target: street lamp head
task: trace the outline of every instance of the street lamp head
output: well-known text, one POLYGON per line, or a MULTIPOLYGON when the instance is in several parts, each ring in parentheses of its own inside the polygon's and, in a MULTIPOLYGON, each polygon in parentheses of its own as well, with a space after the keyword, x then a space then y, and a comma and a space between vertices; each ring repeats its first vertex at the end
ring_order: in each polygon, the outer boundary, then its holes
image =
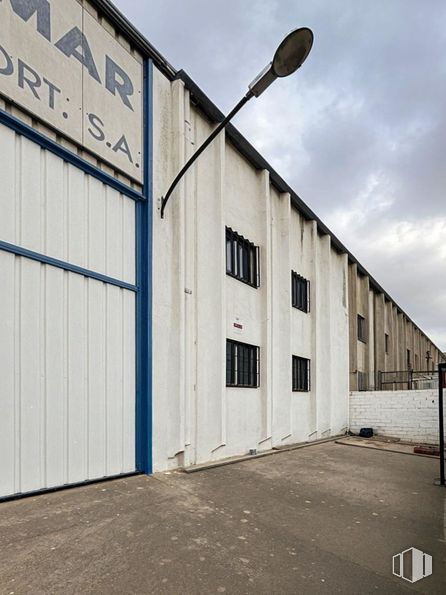
POLYGON ((303 64, 311 50, 313 43, 313 33, 309 28, 303 27, 293 31, 286 36, 277 49, 274 56, 272 64, 272 70, 277 77, 285 77, 295 72, 303 64))
POLYGON ((249 86, 249 95, 257 97, 266 90, 277 77, 285 77, 293 73, 303 64, 311 50, 313 43, 313 33, 309 28, 303 27, 293 31, 286 36, 277 49, 272 62, 259 74, 249 86))
POLYGON ((249 90, 233 109, 220 123, 187 161, 171 184, 165 196, 161 198, 160 216, 164 219, 164 212, 169 199, 177 185, 187 171, 200 155, 227 125, 231 120, 251 98, 260 96, 271 84, 276 78, 288 76, 297 70, 307 58, 313 43, 313 34, 311 30, 305 27, 294 30, 286 36, 277 49, 272 62, 268 64, 249 86, 249 90))

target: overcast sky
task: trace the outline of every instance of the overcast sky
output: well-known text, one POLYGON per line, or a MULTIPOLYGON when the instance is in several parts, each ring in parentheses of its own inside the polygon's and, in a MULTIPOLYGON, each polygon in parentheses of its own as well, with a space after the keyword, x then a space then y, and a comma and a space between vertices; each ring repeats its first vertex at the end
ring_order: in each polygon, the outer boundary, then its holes
POLYGON ((305 25, 313 29, 315 40, 312 53, 300 71, 290 78, 277 81, 269 90, 245 107, 235 121, 237 127, 332 230, 415 322, 445 351, 446 346, 446 2, 440 0, 256 0, 114 0, 118 7, 177 69, 184 69, 222 110, 227 113, 246 91, 246 86, 269 61, 279 41, 291 29, 305 25))

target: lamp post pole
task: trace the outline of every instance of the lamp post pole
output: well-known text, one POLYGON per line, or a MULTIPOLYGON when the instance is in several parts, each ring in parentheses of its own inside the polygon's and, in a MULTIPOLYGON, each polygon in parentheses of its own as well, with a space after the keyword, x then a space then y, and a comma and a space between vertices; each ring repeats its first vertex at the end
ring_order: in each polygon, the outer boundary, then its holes
POLYGON ((177 185, 183 176, 196 160, 226 126, 230 121, 240 110, 254 95, 250 90, 237 104, 233 109, 216 128, 206 140, 202 144, 186 163, 174 179, 165 196, 161 198, 161 210, 160 214, 162 220, 164 217, 164 210, 171 195, 177 185))
POLYGON ((444 413, 443 400, 444 388, 446 388, 446 363, 440 363, 438 366, 438 373, 439 395, 438 405, 439 419, 439 439, 440 461, 440 485, 445 487, 445 466, 444 443, 444 413))
POLYGON ((276 79, 285 77, 296 71, 306 59, 312 47, 313 41, 313 32, 309 29, 305 27, 294 30, 286 36, 277 49, 272 62, 259 74, 249 86, 249 90, 245 95, 215 129, 184 165, 171 184, 165 195, 161 199, 160 215, 163 220, 166 206, 174 190, 183 176, 203 152, 241 109, 252 97, 259 97, 276 79))

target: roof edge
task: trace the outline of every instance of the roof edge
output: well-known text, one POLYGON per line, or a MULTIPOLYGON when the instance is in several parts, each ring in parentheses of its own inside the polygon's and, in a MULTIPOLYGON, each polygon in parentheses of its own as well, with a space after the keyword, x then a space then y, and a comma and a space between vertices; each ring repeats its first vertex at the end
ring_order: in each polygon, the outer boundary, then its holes
POLYGON ((160 70, 171 80, 175 77, 177 71, 158 50, 154 47, 110 0, 91 0, 100 12, 106 17, 119 29, 122 34, 126 36, 133 46, 146 56, 152 59, 160 70))
MULTIPOLYGON (((373 290, 384 295, 387 300, 392 302, 399 313, 404 315, 410 323, 422 333, 439 352, 444 353, 431 339, 407 314, 358 260, 300 197, 283 179, 277 172, 253 146, 233 125, 229 124, 226 128, 226 135, 235 148, 258 169, 266 169, 269 173, 271 182, 278 191, 290 194, 292 206, 308 220, 314 220, 320 233, 324 235, 329 235, 331 239, 331 246, 339 253, 347 254, 349 263, 356 264, 359 274, 369 277, 369 287, 373 290)), ((189 91, 194 102, 212 122, 219 123, 224 119, 224 115, 202 90, 184 70, 179 70, 173 78, 181 80, 189 91)))
MULTIPOLYGON (((229 124, 226 129, 226 134, 233 146, 253 164, 256 169, 264 169, 269 172, 271 182, 278 191, 290 194, 292 206, 308 220, 314 220, 320 233, 324 235, 329 235, 331 239, 331 244, 337 252, 347 254, 349 262, 357 265, 357 270, 363 275, 369 277, 369 287, 385 296, 385 298, 394 304, 398 312, 402 314, 422 333, 426 336, 434 347, 441 353, 443 352, 382 287, 357 259, 285 181, 253 146, 233 125, 229 124)), ((167 60, 138 30, 110 0, 90 0, 104 16, 108 18, 133 45, 145 56, 152 59, 159 70, 170 80, 181 79, 188 89, 197 105, 212 122, 219 123, 226 117, 184 70, 177 71, 167 60)))

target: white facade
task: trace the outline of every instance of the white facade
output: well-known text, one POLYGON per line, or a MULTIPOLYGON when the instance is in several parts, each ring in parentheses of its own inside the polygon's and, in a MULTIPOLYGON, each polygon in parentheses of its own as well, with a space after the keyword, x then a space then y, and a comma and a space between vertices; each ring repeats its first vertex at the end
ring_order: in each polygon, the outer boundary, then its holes
MULTIPOLYGON (((246 453, 251 449, 263 450, 341 433, 347 428, 348 365, 347 257, 331 248, 329 235, 319 235, 315 222, 307 220, 291 206, 289 194, 278 192, 270 182, 268 170, 256 170, 226 139, 223 132, 209 147, 172 196, 162 221, 159 215, 159 204, 154 200, 153 275, 153 454, 155 470, 184 466, 246 453), (226 225, 260 247, 260 287, 256 289, 226 274, 225 229, 226 225), (256 388, 226 387, 226 338, 260 347, 260 386, 256 388), (305 313, 291 307, 291 273, 292 269, 311 281, 311 312, 305 313), (311 362, 311 392, 291 392, 291 355, 309 358, 311 362)), ((189 93, 181 81, 171 82, 155 69, 154 84, 154 198, 163 194, 182 165, 213 129, 202 113, 191 105, 189 93)))

